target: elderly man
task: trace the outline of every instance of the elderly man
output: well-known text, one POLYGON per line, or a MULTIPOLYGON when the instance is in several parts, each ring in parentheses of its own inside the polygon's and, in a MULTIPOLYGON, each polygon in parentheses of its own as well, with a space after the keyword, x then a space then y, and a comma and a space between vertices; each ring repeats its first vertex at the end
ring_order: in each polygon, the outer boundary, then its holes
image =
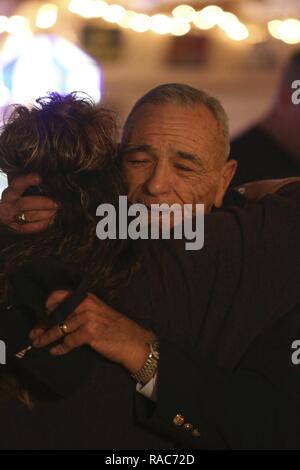
POLYGON ((207 214, 214 207, 221 207, 224 195, 235 172, 236 162, 228 159, 229 151, 229 133, 227 116, 218 101, 195 89, 174 84, 175 85, 164 85, 152 90, 137 102, 128 117, 124 127, 121 146, 122 168, 128 184, 129 199, 133 202, 143 202, 147 205, 165 202, 169 204, 204 203, 207 214))
MULTIPOLYGON (((161 85, 143 96, 134 106, 124 126, 120 152, 122 170, 128 185, 128 195, 131 202, 141 202, 147 205, 154 203, 205 203, 206 214, 214 207, 221 207, 223 198, 236 170, 236 161, 228 160, 229 150, 229 136, 228 119, 223 108, 217 100, 200 91, 184 85, 161 85)), ((0 207, 0 218, 1 222, 20 232, 31 233, 45 229, 57 209, 55 202, 45 197, 22 197, 24 191, 31 186, 36 186, 39 182, 38 175, 26 175, 15 179, 4 193, 0 207), (20 224, 16 219, 17 214, 23 214, 27 224, 20 224)))
MULTIPOLYGON (((245 273, 230 259, 221 256, 216 271, 217 285, 207 307, 208 316, 203 325, 213 335, 213 325, 222 314, 225 335, 218 340, 228 354, 222 360, 215 351, 211 350, 211 358, 196 356, 192 349, 188 351, 163 343, 160 359, 156 343, 136 350, 128 348, 120 352, 118 344, 120 337, 114 329, 116 315, 98 299, 92 297, 83 302, 79 309, 90 311, 87 322, 93 323, 94 333, 88 344, 100 353, 128 369, 147 388, 139 391, 158 402, 149 410, 149 402, 141 396, 137 399, 138 419, 146 426, 170 436, 175 440, 197 448, 232 448, 296 446, 297 439, 293 440, 298 424, 290 420, 299 404, 295 397, 299 391, 299 384, 289 361, 291 330, 298 322, 297 310, 278 322, 262 324, 259 317, 253 313, 253 300, 257 299, 257 307, 282 311, 282 302, 274 305, 269 282, 265 283, 267 302, 259 287, 265 279, 255 278, 254 265, 251 256, 265 256, 268 276, 273 272, 268 264, 275 256, 275 249, 259 243, 259 237, 273 236, 269 219, 263 223, 259 209, 257 213, 251 208, 237 218, 242 227, 244 245, 237 245, 236 249, 244 259, 245 273), (224 306, 221 299, 233 279, 238 279, 234 301, 224 306), (103 315, 108 320, 111 345, 103 340, 103 315), (225 327, 230 315, 236 320, 236 331, 231 334, 225 327), (239 324, 239 309, 244 309, 249 317, 244 326, 239 324), (235 354, 244 340, 245 346, 239 360, 235 354), (277 347, 278 333, 283 334, 284 342, 277 347), (248 236, 253 223, 254 237, 248 236), (283 376, 285 385, 281 387, 280 380, 283 376), (246 333, 247 328, 252 331, 249 338, 246 333), (254 299, 249 298, 252 286, 254 299), (259 422, 260 434, 256 431, 259 422)), ((236 164, 227 160, 229 150, 227 117, 217 101, 198 91, 185 86, 166 85, 151 91, 136 104, 125 125, 121 146, 121 165, 128 184, 128 195, 133 202, 154 203, 191 203, 204 202, 207 214, 213 207, 220 208, 224 195, 234 173, 236 164)), ((55 214, 55 205, 37 196, 35 208, 32 197, 21 197, 26 187, 37 183, 28 176, 14 181, 4 195, 2 209, 6 209, 4 221, 13 228, 20 227, 23 232, 42 230, 55 214), (20 212, 27 223, 20 225, 15 221, 20 212)), ((55 328, 45 333, 41 330, 34 330, 31 336, 37 348, 61 338, 59 330, 55 328)), ((53 354, 63 354, 84 343, 78 339, 72 342, 72 334, 53 350, 53 354)), ((66 297, 67 292, 56 292, 47 300, 50 309, 66 297)), ((289 312, 295 304, 294 289, 290 288, 289 304, 285 306, 289 312)), ((124 322, 123 337, 132 337, 131 325, 124 322)), ((274 286, 280 281, 276 262, 274 266, 274 286)), ((284 214, 280 202, 277 208, 280 216, 284 214)), ((273 213, 271 201, 267 214, 273 213)), ((270 221, 279 222, 276 218, 272 216, 270 221)), ((233 244, 239 241, 234 237, 233 244)))

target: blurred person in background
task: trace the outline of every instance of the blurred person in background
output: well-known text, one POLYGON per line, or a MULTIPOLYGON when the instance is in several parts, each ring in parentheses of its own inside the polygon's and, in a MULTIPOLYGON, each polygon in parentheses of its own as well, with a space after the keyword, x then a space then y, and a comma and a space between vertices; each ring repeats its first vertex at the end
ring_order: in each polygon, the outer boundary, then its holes
POLYGON ((300 175, 300 104, 293 104, 292 95, 295 91, 292 87, 293 82, 300 79, 300 51, 293 55, 285 66, 272 108, 266 116, 252 127, 233 139, 231 146, 231 153, 230 157, 238 162, 237 170, 232 182, 232 186, 236 186, 251 181, 282 178, 300 175))

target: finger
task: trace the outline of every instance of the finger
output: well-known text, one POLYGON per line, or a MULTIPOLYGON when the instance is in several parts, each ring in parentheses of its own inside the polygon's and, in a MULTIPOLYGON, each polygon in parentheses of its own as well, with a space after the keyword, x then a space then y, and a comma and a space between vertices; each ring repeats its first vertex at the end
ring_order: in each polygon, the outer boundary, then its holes
POLYGON ((64 335, 59 326, 60 325, 55 325, 55 326, 45 331, 42 335, 38 337, 33 340, 32 345, 36 348, 41 348, 47 346, 47 345, 56 341, 62 338, 64 335))
MULTIPOLYGON (((42 335, 35 338, 32 344, 36 348, 43 348, 49 344, 54 342, 58 340, 64 336, 64 334, 61 330, 60 326, 56 325, 43 333, 42 335)), ((67 327, 68 334, 73 333, 81 326, 85 323, 85 319, 81 317, 75 316, 74 317, 64 322, 67 327)))
POLYGON ((49 296, 46 301, 46 308, 49 313, 53 311, 55 307, 67 298, 72 292, 73 291, 61 290, 57 290, 52 292, 49 296))
POLYGON ((42 221, 29 223, 22 224, 14 222, 12 223, 8 223, 7 226, 13 230, 20 233, 27 234, 31 234, 41 232, 47 230, 49 226, 49 222, 47 219, 46 221, 42 221))
POLYGON ((10 225, 8 224, 16 223, 15 218, 17 214, 14 203, 5 202, 2 200, 0 200, 0 213, 1 223, 5 225, 10 225))
POLYGON ((58 208, 58 204, 52 199, 48 197, 44 196, 25 196, 21 198, 20 198, 19 202, 16 204, 16 208, 19 212, 30 211, 43 211, 52 210, 56 211, 58 208))
POLYGON ((89 338, 86 332, 82 328, 71 334, 66 336, 63 342, 51 348, 50 353, 52 355, 62 355, 66 354, 76 348, 88 344, 89 340, 89 338))
POLYGON ((86 324, 88 320, 85 314, 88 312, 84 312, 86 313, 84 314, 79 315, 74 313, 70 315, 64 323, 66 325, 67 329, 67 334, 73 333, 75 331, 85 324, 86 324))
POLYGON ((24 212, 26 221, 26 223, 32 223, 41 222, 41 221, 50 223, 54 218, 56 214, 56 211, 50 210, 31 210, 33 211, 28 211, 24 212))
POLYGON ((33 341, 40 336, 46 331, 46 328, 38 327, 36 327, 30 331, 29 335, 29 339, 32 341, 33 341))
MULTIPOLYGON (((44 347, 53 342, 56 341, 64 336, 64 334, 61 330, 59 325, 57 325, 52 328, 46 331, 40 336, 37 337, 33 342, 33 346, 39 348, 44 347)), ((73 333, 86 323, 86 317, 82 315, 81 316, 77 315, 71 315, 64 323, 67 327, 67 336, 73 333)))
POLYGON ((30 173, 32 174, 23 175, 15 177, 12 181, 7 189, 3 192, 2 196, 2 200, 5 200, 5 202, 17 200, 23 194, 25 190, 32 186, 35 186, 40 184, 42 180, 38 174, 30 173))
MULTIPOLYGON (((87 310, 95 310, 95 306, 104 306, 110 308, 106 304, 96 297, 95 295, 88 293, 88 295, 77 307, 72 313, 81 313, 87 310)), ((68 296, 73 293, 72 291, 62 290, 56 290, 51 293, 48 298, 46 302, 46 310, 51 311, 68 296)))

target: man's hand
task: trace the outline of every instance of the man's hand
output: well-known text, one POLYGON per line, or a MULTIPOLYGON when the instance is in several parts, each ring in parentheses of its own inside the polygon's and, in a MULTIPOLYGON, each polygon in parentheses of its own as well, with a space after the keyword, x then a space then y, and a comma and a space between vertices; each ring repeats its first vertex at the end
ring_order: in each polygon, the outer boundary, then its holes
MULTIPOLYGON (((149 348, 148 343, 155 339, 155 335, 152 331, 146 330, 130 319, 108 306, 93 294, 89 294, 86 298, 67 319, 65 322, 68 334, 64 336, 58 325, 46 331, 41 328, 37 328, 31 331, 30 338, 33 342, 33 346, 38 348, 43 347, 57 340, 62 339, 61 343, 50 350, 51 354, 56 355, 60 355, 65 354, 74 349, 83 345, 88 345, 106 358, 114 362, 121 364, 133 374, 137 373, 141 368, 147 359, 149 352, 149 348)), ((49 313, 71 293, 67 291, 54 291, 47 300, 46 306, 49 313)))
POLYGON ((46 229, 55 217, 58 207, 55 201, 47 197, 39 196, 22 196, 25 190, 30 187, 39 185, 42 181, 38 174, 28 174, 23 176, 19 176, 13 179, 8 188, 3 191, 0 203, 0 223, 9 227, 17 232, 28 233, 34 233, 42 231, 46 229), (24 212, 26 223, 18 223, 16 217, 24 212))

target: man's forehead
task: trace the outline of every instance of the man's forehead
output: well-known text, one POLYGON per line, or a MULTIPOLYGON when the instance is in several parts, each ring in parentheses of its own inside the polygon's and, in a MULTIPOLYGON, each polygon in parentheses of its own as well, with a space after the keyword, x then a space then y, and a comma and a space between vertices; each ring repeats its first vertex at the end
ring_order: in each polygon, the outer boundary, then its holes
POLYGON ((132 120, 132 128, 131 133, 137 134, 144 133, 158 133, 169 132, 172 136, 174 131, 179 132, 179 133, 188 131, 196 136, 197 134, 201 135, 205 132, 217 131, 218 126, 216 119, 208 108, 201 104, 193 106, 185 106, 173 104, 143 104, 135 113, 132 120))
POLYGON ((131 143, 137 143, 150 144, 159 138, 161 144, 167 143, 172 143, 176 146, 183 146, 206 145, 210 142, 214 142, 218 133, 218 127, 217 122, 211 111, 203 105, 192 106, 184 106, 169 104, 157 105, 149 104, 145 104, 138 109, 133 117, 132 126, 129 141, 131 143))

